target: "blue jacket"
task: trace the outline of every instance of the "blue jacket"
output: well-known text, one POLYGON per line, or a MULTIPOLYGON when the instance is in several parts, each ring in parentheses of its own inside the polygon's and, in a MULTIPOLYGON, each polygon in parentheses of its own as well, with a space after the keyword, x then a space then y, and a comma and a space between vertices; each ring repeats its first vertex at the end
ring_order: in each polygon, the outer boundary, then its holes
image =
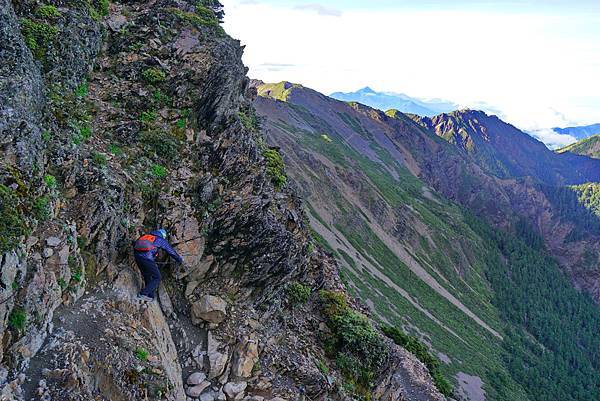
POLYGON ((165 251, 180 264, 183 264, 183 259, 171 246, 167 240, 163 239, 158 231, 153 231, 149 234, 156 236, 156 240, 154 242, 155 250, 146 252, 141 252, 135 251, 135 257, 144 259, 154 261, 158 253, 159 249, 163 249, 165 251))

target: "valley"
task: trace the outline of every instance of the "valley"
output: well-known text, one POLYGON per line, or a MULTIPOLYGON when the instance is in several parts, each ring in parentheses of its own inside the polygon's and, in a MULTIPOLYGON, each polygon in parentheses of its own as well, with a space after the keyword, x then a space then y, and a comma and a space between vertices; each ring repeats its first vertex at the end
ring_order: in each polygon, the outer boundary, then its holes
MULTIPOLYGON (((269 144, 282 148, 287 170, 306 200, 313 234, 336 258, 343 268, 343 278, 353 293, 367 305, 382 324, 400 326, 433 348, 444 362, 441 369, 450 377, 476 376, 481 378, 487 399, 542 399, 563 386, 557 383, 539 389, 528 382, 543 379, 549 362, 540 362, 540 371, 528 372, 516 367, 516 361, 531 357, 532 349, 526 338, 537 338, 542 346, 549 344, 539 331, 529 329, 511 308, 529 315, 541 300, 560 296, 573 300, 594 317, 590 323, 597 328, 599 323, 596 306, 573 289, 556 262, 544 254, 544 237, 533 230, 534 221, 528 220, 525 212, 510 228, 509 217, 519 206, 512 207, 519 191, 540 192, 536 183, 515 181, 516 174, 535 175, 547 160, 530 162, 530 171, 514 171, 528 165, 515 160, 513 152, 479 137, 471 139, 472 147, 432 130, 419 118, 392 111, 385 113, 357 104, 336 101, 301 86, 289 84, 286 90, 268 85, 258 87, 259 96, 255 103, 258 115, 263 117, 269 144), (506 207, 496 198, 493 207, 480 207, 492 199, 482 199, 481 184, 507 199, 506 207), (430 165, 432 159, 441 166, 458 165, 463 169, 454 175, 430 165), (522 265, 522 259, 532 257, 544 260, 540 265, 522 265), (515 269, 523 283, 514 283, 506 269, 515 269), (483 218, 512 233, 507 235, 484 223, 483 218), (529 292, 532 286, 541 291, 539 300, 529 292), (540 268, 544 271, 540 278, 527 276, 540 268), (479 186, 478 197, 466 196, 479 186), (503 158, 498 151, 513 155, 513 159, 503 158), (462 179, 450 183, 458 175, 462 179)), ((564 319, 561 324, 584 342, 595 341, 593 331, 581 332, 579 318, 563 318, 564 310, 560 304, 539 319, 564 319)), ((588 159, 582 160, 581 172, 562 176, 562 167, 555 167, 556 175, 540 175, 539 181, 563 182, 578 177, 594 180, 599 172, 588 159)), ((563 162, 523 132, 524 152, 539 152, 558 166, 563 162)), ((454 130, 467 138, 490 129, 464 122, 454 130)), ((574 348, 570 346, 552 356, 553 362, 565 367, 574 348)), ((583 369, 574 388, 592 389, 594 379, 586 377, 583 369)), ((585 363, 597 366, 597 356, 580 356, 585 363)), ((484 113, 473 117, 456 113, 457 118, 485 120, 484 113)), ((534 205, 550 201, 524 199, 534 205)), ((594 260, 586 268, 599 268, 594 260)), ((515 139, 507 139, 514 146, 519 146, 515 139)), ((517 140, 520 134, 511 128, 517 140)), ((584 235, 598 235, 593 230, 584 235)))

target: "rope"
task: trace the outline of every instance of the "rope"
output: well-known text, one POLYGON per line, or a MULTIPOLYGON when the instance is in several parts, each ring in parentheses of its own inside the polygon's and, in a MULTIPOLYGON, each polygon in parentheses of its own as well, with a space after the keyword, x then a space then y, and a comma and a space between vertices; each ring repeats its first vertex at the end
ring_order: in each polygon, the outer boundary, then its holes
POLYGON ((154 210, 154 225, 156 229, 160 229, 159 225, 158 216, 158 204, 159 192, 157 192, 154 198, 153 206, 154 210))
POLYGON ((173 242, 172 245, 176 245, 183 244, 199 239, 203 238, 203 236, 199 236, 183 241, 173 242))

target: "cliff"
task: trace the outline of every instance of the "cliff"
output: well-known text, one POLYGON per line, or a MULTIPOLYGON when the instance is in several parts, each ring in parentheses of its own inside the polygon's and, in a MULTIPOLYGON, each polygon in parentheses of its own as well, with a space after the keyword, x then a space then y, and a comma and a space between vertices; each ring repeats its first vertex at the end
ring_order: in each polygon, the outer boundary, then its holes
POLYGON ((336 262, 311 240, 301 201, 287 181, 278 151, 267 147, 255 119, 240 44, 223 31, 213 10, 202 3, 170 0, 108 2, 103 0, 48 2, 0 0, 0 129, 2 133, 1 194, 0 393, 3 400, 26 400, 243 399, 311 399, 444 400, 433 384, 426 365, 382 335, 361 307, 347 295, 338 275, 336 262), (165 263, 158 302, 142 305, 134 298, 142 282, 131 256, 131 241, 146 230, 160 226, 168 228, 171 241, 186 260, 184 270, 165 263))

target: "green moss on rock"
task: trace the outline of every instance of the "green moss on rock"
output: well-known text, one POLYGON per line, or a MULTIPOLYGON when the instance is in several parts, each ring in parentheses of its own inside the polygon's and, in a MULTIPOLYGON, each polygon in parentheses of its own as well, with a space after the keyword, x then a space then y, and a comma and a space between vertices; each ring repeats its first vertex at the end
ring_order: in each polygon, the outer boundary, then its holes
POLYGON ((310 287, 297 282, 296 282, 289 285, 287 289, 288 300, 294 305, 301 305, 306 304, 311 294, 311 289, 310 287))
POLYGON ((38 17, 46 19, 57 18, 61 15, 56 6, 52 5, 42 5, 37 8, 35 13, 38 17))
POLYGON ((26 18, 21 20, 21 31, 26 44, 29 48, 36 59, 43 61, 45 58, 47 50, 54 41, 58 33, 58 28, 45 22, 39 22, 26 18))
POLYGON ((199 4, 197 4, 195 13, 185 12, 176 8, 170 8, 169 11, 185 23, 189 24, 197 28, 207 27, 212 28, 220 35, 224 35, 225 32, 219 23, 218 19, 212 10, 199 4))
POLYGON ((12 189, 0 184, 0 254, 10 251, 16 247, 19 243, 20 238, 28 233, 28 229, 20 207, 16 193, 12 189))

